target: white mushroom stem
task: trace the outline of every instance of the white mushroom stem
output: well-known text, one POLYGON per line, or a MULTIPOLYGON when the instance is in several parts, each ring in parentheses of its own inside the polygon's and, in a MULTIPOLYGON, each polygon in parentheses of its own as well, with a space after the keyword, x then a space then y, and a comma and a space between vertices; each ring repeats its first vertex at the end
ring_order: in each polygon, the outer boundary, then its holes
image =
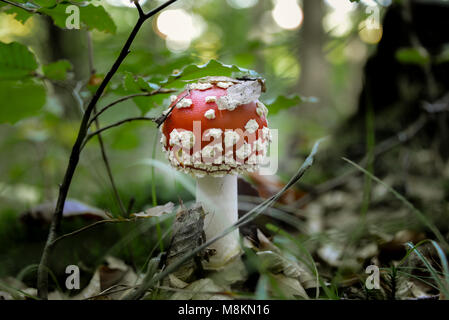
MULTIPOLYGON (((206 214, 205 218, 204 229, 206 236, 208 240, 220 234, 238 220, 238 204, 237 181, 237 175, 226 175, 223 177, 218 177, 206 176, 202 178, 197 178, 196 200, 202 204, 206 214)), ((224 266, 234 258, 241 253, 239 238, 239 231, 237 229, 212 244, 209 248, 217 250, 215 254, 209 258, 209 263, 204 264, 206 269, 219 269, 224 266)))

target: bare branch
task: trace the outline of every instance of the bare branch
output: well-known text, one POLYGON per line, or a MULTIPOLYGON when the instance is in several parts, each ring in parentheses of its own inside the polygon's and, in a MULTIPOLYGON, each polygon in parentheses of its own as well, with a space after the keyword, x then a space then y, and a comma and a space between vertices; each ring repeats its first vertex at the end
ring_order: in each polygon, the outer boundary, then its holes
POLYGON ((96 72, 95 68, 94 67, 94 56, 92 39, 91 32, 89 31, 86 32, 87 40, 88 54, 89 70, 90 76, 93 76, 96 72))
POLYGON ((134 3, 139 13, 139 17, 142 18, 144 18, 145 14, 138 1, 139 0, 133 0, 134 3))
POLYGON ((147 19, 153 16, 170 5, 177 1, 178 0, 170 0, 168 1, 156 8, 145 14, 145 19, 147 19))
POLYGON ((45 247, 42 254, 38 269, 37 289, 39 298, 44 299, 48 299, 48 264, 51 251, 53 247, 52 243, 56 238, 60 228, 64 206, 74 174, 78 165, 81 151, 88 133, 88 126, 92 113, 110 81, 117 71, 124 60, 130 52, 130 48, 137 34, 145 21, 171 4, 178 0, 169 0, 163 4, 143 16, 139 14, 139 18, 122 48, 119 55, 96 91, 86 109, 81 122, 76 140, 73 146, 65 174, 62 182, 60 186, 58 198, 56 206, 45 247))
POLYGON ((26 11, 30 13, 35 13, 42 14, 39 12, 35 9, 25 7, 18 3, 13 2, 8 0, 0 0, 0 1, 10 5, 21 9, 26 11))
MULTIPOLYGON (((161 116, 156 119, 155 120, 156 123, 158 128, 162 125, 171 113, 175 107, 176 105, 175 103, 168 111, 164 112, 161 116)), ((186 94, 179 99, 178 103, 182 101, 184 98, 190 94, 190 90, 188 90, 186 94)))
POLYGON ((132 117, 134 118, 129 118, 121 120, 108 126, 102 128, 87 135, 81 149, 84 148, 84 147, 91 138, 105 131, 110 129, 121 125, 128 122, 144 120, 147 121, 153 121, 153 123, 156 119, 155 118, 145 117, 132 117))
POLYGON ((95 120, 103 113, 112 107, 120 103, 133 98, 138 97, 145 97, 155 95, 157 94, 172 93, 177 91, 174 89, 168 89, 160 88, 158 89, 150 92, 138 93, 125 96, 114 101, 102 108, 99 112, 95 114, 89 123, 89 128, 95 120))
MULTIPOLYGON (((103 161, 104 162, 108 177, 110 181, 113 192, 120 209, 122 216, 126 215, 126 211, 124 205, 117 188, 115 182, 112 172, 111 168, 104 143, 101 135, 99 133, 98 139, 100 146, 101 153, 103 161)), ((90 77, 94 76, 96 72, 94 66, 94 56, 92 39, 90 31, 87 31, 87 40, 88 54, 90 77)), ((95 124, 98 131, 100 128, 100 124, 97 118, 95 118, 95 124)), ((94 109, 94 113, 97 114, 97 108, 95 105, 94 109)))
POLYGON ((88 225, 69 233, 63 235, 53 240, 53 241, 50 246, 53 246, 58 242, 64 239, 78 234, 100 225, 110 223, 111 223, 132 222, 138 220, 136 219, 109 219, 105 220, 101 220, 88 225))

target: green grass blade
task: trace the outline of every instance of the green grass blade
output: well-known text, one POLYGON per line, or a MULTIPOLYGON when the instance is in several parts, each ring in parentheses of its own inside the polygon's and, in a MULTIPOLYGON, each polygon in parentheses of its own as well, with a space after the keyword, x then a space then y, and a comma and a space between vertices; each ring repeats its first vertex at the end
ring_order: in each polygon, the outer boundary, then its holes
POLYGON ((373 180, 380 184, 384 187, 390 192, 399 200, 409 208, 420 220, 424 224, 433 232, 438 240, 443 244, 444 244, 445 248, 449 249, 449 245, 445 238, 434 224, 419 210, 403 196, 394 189, 362 167, 347 158, 342 159, 355 167, 373 180))

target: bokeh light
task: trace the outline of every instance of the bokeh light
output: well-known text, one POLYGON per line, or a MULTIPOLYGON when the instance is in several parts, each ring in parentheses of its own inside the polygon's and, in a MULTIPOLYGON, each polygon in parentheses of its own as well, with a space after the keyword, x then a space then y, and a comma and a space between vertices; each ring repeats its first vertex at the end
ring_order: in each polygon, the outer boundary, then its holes
POLYGON ((203 32, 205 28, 205 23, 201 17, 187 12, 183 9, 174 9, 172 10, 165 10, 158 16, 156 24, 157 30, 163 37, 165 37, 167 48, 173 51, 182 51, 188 48, 193 40, 199 37, 203 32))
POLYGON ((336 37, 341 37, 347 35, 353 27, 352 19, 351 18, 351 14, 357 7, 357 3, 352 3, 348 0, 325 0, 331 9, 330 13, 327 13, 323 20, 323 26, 325 31, 336 37))
MULTIPOLYGON (((113 6, 120 7, 135 7, 134 3, 132 1, 128 0, 106 0, 107 3, 113 6)), ((142 6, 148 1, 146 0, 139 0, 139 4, 142 6)))
POLYGON ((348 12, 338 10, 334 10, 326 15, 323 19, 323 26, 325 31, 336 37, 341 37, 347 35, 351 30, 353 25, 348 12))
POLYGON ((275 0, 275 5, 272 14, 273 18, 277 24, 279 26, 284 29, 290 30, 298 28, 302 24, 303 20, 303 12, 296 0, 275 0))
POLYGON ((33 18, 28 19, 24 25, 19 22, 12 17, 14 16, 3 13, 0 13, 0 41, 7 43, 13 41, 16 37, 20 37, 28 35, 32 30, 35 24, 33 18))
POLYGON ((367 6, 375 6, 380 5, 385 7, 390 5, 392 4, 392 0, 361 0, 362 3, 367 6))
POLYGON ((357 7, 357 3, 352 2, 349 0, 325 0, 326 3, 332 8, 337 11, 343 12, 347 12, 345 13, 355 10, 357 7))
POLYGON ((227 0, 227 3, 234 8, 238 9, 242 9, 249 8, 255 6, 258 2, 258 0, 227 0))
POLYGON ((369 44, 374 44, 378 43, 381 39, 383 34, 383 29, 381 24, 380 23, 378 28, 367 28, 367 21, 365 20, 359 24, 359 36, 362 41, 369 44))

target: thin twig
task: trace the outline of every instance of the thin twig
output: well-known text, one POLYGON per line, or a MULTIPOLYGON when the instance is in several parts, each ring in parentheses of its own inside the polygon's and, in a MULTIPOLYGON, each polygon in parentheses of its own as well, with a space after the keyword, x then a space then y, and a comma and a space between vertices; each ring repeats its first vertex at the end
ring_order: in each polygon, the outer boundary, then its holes
POLYGON ((94 67, 94 55, 92 38, 91 33, 92 32, 88 31, 86 33, 87 40, 88 54, 89 72, 89 73, 91 77, 95 75, 96 71, 94 67))
MULTIPOLYGON (((98 139, 100 146, 101 153, 102 157, 112 189, 120 210, 122 216, 126 216, 126 211, 124 205, 117 188, 115 182, 112 171, 107 154, 103 139, 101 135, 102 134, 98 134, 98 139)), ((87 31, 87 40, 88 54, 90 77, 95 76, 94 61, 94 56, 92 39, 90 31, 87 31)), ((96 129, 100 131, 100 124, 97 117, 95 120, 96 129)), ((97 108, 95 105, 94 109, 94 113, 97 114, 97 108)))
MULTIPOLYGON (((178 0, 169 0, 143 16, 139 14, 139 18, 122 48, 119 55, 96 91, 86 109, 81 122, 77 137, 72 149, 66 171, 61 185, 60 185, 58 198, 47 240, 41 258, 39 265, 37 277, 37 286, 39 299, 48 299, 48 267, 49 259, 52 248, 52 244, 60 230, 64 206, 73 177, 80 159, 80 155, 84 141, 88 132, 88 123, 96 105, 110 81, 117 71, 124 60, 130 52, 130 48, 137 34, 145 21, 165 8, 178 0)), ((139 7, 138 2, 135 6, 139 7)))
POLYGON ((190 90, 188 89, 186 94, 180 98, 176 104, 172 104, 174 105, 170 108, 154 121, 156 122, 158 128, 162 125, 171 113, 178 103, 182 101, 186 96, 190 95, 190 90))
POLYGON ((28 8, 23 6, 20 4, 7 0, 0 0, 0 1, 13 6, 21 9, 26 11, 30 13, 34 13, 41 14, 41 13, 37 11, 37 9, 28 8))
POLYGON ((159 89, 149 92, 137 93, 122 97, 112 102, 104 107, 97 113, 93 116, 89 123, 89 128, 93 122, 103 113, 112 107, 120 103, 133 98, 138 97, 146 97, 158 94, 171 93, 176 92, 176 90, 174 89, 169 89, 159 88, 159 89))
POLYGON ((133 222, 137 220, 136 218, 134 219, 111 219, 101 220, 88 225, 69 233, 63 235, 53 240, 54 241, 50 244, 53 246, 58 242, 64 239, 78 234, 90 229, 99 225, 110 223, 132 222, 133 222))
MULTIPOLYGON (((108 177, 115 197, 118 203, 122 216, 126 216, 126 210, 115 183, 109 161, 106 151, 103 139, 100 133, 98 133, 97 136, 100 146, 101 153, 103 161, 104 162, 108 177)), ((101 130, 98 119, 97 118, 95 122, 97 130, 97 131, 101 130)))
POLYGON ((135 203, 135 198, 133 197, 131 197, 128 204, 127 209, 127 215, 128 217, 131 213, 135 203))
POLYGON ((138 1, 139 0, 133 0, 132 3, 133 1, 138 11, 139 15, 140 18, 144 18, 145 14, 138 1))
POLYGON ((116 284, 102 291, 98 294, 86 298, 83 300, 89 300, 105 296, 113 294, 118 293, 132 289, 136 287, 137 286, 130 286, 123 284, 116 284), (114 289, 119 287, 122 287, 122 289, 118 289, 114 291, 111 291, 114 289))
POLYGON ((133 118, 129 118, 121 120, 110 125, 106 126, 87 135, 84 142, 82 146, 83 149, 89 140, 95 136, 105 131, 118 126, 122 125, 122 124, 134 121, 142 121, 140 120, 149 121, 153 121, 153 123, 156 119, 155 118, 147 117, 131 117, 133 118))
MULTIPOLYGON (((158 7, 145 14, 144 15, 143 19, 145 20, 153 16, 170 5, 177 1, 178 0, 169 0, 158 7)), ((139 8, 140 6, 137 1, 135 1, 136 7, 139 8)))

